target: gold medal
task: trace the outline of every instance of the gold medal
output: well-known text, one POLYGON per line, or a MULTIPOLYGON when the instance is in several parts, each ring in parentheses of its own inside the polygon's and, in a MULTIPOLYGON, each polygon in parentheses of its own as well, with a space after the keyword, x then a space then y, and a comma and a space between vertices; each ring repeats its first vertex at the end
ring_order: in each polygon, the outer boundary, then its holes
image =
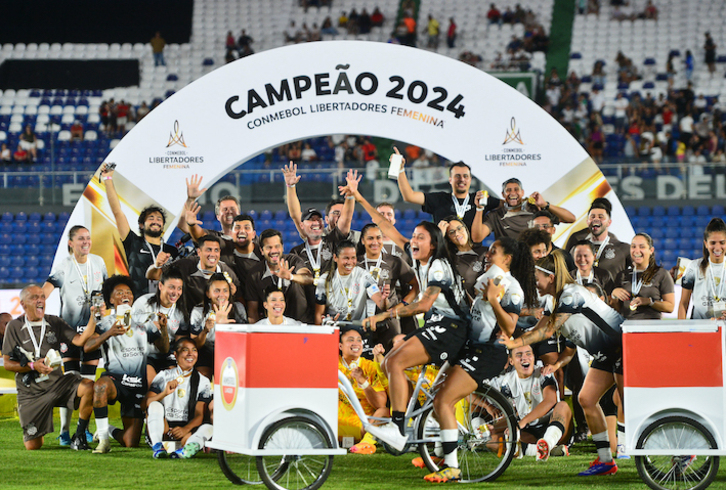
POLYGON ((131 327, 126 327, 126 333, 125 331, 126 336, 130 338, 133 337, 133 331, 131 327))
POLYGON ((317 286, 319 282, 320 276, 320 269, 314 269, 314 278, 313 282, 314 286, 317 286))
POLYGON ((380 276, 380 271, 381 271, 380 267, 375 267, 370 270, 370 272, 371 276, 375 279, 374 280, 378 281, 380 276))
POLYGON ((527 200, 528 203, 532 205, 536 205, 536 200, 532 197, 528 197, 527 200))
POLYGON ((176 378, 178 385, 182 385, 184 382, 184 377, 182 376, 180 376, 176 378))
POLYGON ((186 391, 183 389, 178 389, 177 392, 177 396, 180 398, 184 398, 186 394, 186 391))
POLYGON ((599 261, 600 260, 596 260, 593 262, 593 266, 595 267, 598 267, 599 261))
POLYGON ((630 303, 629 307, 631 311, 636 311, 638 307, 639 306, 632 303, 630 303))

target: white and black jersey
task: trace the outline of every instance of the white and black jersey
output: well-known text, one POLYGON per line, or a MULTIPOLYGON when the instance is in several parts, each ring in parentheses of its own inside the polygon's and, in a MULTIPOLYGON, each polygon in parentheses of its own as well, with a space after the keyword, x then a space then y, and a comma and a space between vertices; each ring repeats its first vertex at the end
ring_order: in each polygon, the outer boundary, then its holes
MULTIPOLYGON (((479 294, 475 299, 471 308, 472 322, 472 327, 469 338, 471 342, 478 343, 488 343, 496 341, 499 328, 496 316, 492 307, 488 300, 479 294)), ((520 284, 509 272, 504 272, 496 266, 492 265, 487 274, 482 275, 476 285, 477 290, 483 288, 491 276, 489 272, 493 272, 491 268, 496 268, 500 270, 503 277, 501 284, 504 284, 505 288, 503 295, 500 300, 500 304, 505 311, 509 313, 520 314, 524 300, 524 294, 520 284)))
MULTIPOLYGON (((440 287, 441 291, 435 300, 431 309, 424 316, 428 318, 433 315, 443 315, 451 318, 465 320, 469 315, 469 307, 466 302, 464 288, 448 261, 436 259, 424 265, 415 262, 415 269, 419 283, 421 294, 430 286, 440 287)), ((411 254, 410 243, 406 243, 406 253, 411 254)))
POLYGON ((208 403, 212 400, 213 394, 211 384, 208 378, 201 375, 197 372, 191 371, 185 374, 178 366, 173 368, 161 371, 155 377, 151 384, 149 390, 154 393, 162 393, 166 388, 167 383, 173 380, 180 380, 177 388, 170 394, 164 397, 161 402, 165 410, 165 420, 171 424, 177 423, 188 423, 194 416, 194 412, 190 413, 190 405, 189 401, 191 380, 192 376, 199 377, 198 385, 196 397, 196 402, 200 402, 208 403))
MULTIPOLYGON (((527 378, 521 379, 515 369, 485 382, 503 393, 503 395, 512 401, 520 421, 535 409, 544 399, 544 391, 547 386, 555 387, 555 391, 559 397, 556 379, 551 375, 543 375, 541 372, 542 366, 535 366, 533 374, 527 378)), ((529 426, 537 426, 540 419, 530 421, 529 426)))
MULTIPOLYGON (((174 305, 169 308, 162 307, 159 303, 151 305, 149 301, 155 294, 147 294, 136 300, 133 305, 131 313, 132 315, 132 321, 145 326, 147 330, 157 329, 153 322, 158 320, 157 313, 162 313, 166 315, 168 319, 167 324, 167 329, 170 345, 174 342, 176 335, 189 335, 189 328, 185 319, 183 312, 174 305)), ((148 356, 156 358, 163 358, 169 355, 160 353, 156 346, 150 344, 148 356)))
POLYGON ((103 283, 107 277, 106 264, 100 256, 89 254, 84 264, 78 264, 72 255, 59 262, 46 281, 58 289, 61 303, 60 316, 79 333, 82 333, 90 318, 91 295, 92 291, 101 291, 103 283))
MULTIPOLYGON (((160 336, 160 332, 153 324, 145 323, 137 323, 132 320, 128 330, 125 334, 109 337, 101 347, 104 359, 105 370, 119 377, 128 376, 142 380, 146 386, 146 362, 150 347, 160 336)), ((111 329, 116 321, 115 309, 96 324, 96 332, 101 335, 111 329)))
POLYGON ((339 314, 341 320, 360 321, 368 317, 367 306, 367 299, 380 292, 377 282, 369 272, 359 267, 355 267, 347 276, 341 276, 337 269, 332 272, 333 276, 328 284, 328 272, 324 273, 320 278, 315 291, 317 304, 326 305, 326 314, 334 317, 339 314))
POLYGON ((691 291, 691 301, 693 305, 691 319, 706 319, 714 317, 714 302, 726 302, 726 286, 724 286, 726 270, 724 270, 724 263, 709 263, 704 274, 702 271, 701 264, 704 259, 700 259, 691 261, 688 265, 681 280, 681 284, 683 289, 691 291))
MULTIPOLYGON (((288 325, 299 326, 304 325, 303 323, 298 321, 294 319, 283 316, 283 321, 281 325, 288 325)), ((272 325, 272 324, 269 319, 269 317, 262 319, 255 323, 255 325, 272 325)))
MULTIPOLYGON (((213 310, 208 311, 205 315, 203 310, 203 306, 198 306, 193 308, 190 317, 190 333, 196 335, 200 335, 204 328, 206 321, 213 310)), ((234 302, 233 309, 230 314, 234 319, 234 323, 241 324, 247 324, 247 317, 245 308, 240 302, 234 302)), ((206 334, 206 339, 205 346, 213 349, 215 340, 215 329, 214 327, 206 334)))
MULTIPOLYGON (((240 297, 242 293, 241 285, 234 271, 228 265, 223 262, 218 262, 214 271, 208 271, 200 269, 200 261, 198 257, 189 257, 179 260, 171 264, 164 266, 164 270, 170 267, 174 267, 179 270, 184 278, 183 293, 187 307, 191 309, 195 306, 202 303, 204 300, 209 279, 214 273, 220 273, 224 274, 228 281, 235 285, 236 290, 235 297, 240 297)), ((233 289, 230 285, 230 295, 233 289)))
MULTIPOLYGON (((621 325, 624 321, 623 317, 589 290, 575 283, 570 283, 565 285, 557 306, 557 314, 572 314, 561 328, 561 334, 576 345, 583 348, 597 359, 620 349, 622 341, 622 334, 621 325)), ((548 306, 544 312, 544 316, 550 316, 551 312, 548 306)))

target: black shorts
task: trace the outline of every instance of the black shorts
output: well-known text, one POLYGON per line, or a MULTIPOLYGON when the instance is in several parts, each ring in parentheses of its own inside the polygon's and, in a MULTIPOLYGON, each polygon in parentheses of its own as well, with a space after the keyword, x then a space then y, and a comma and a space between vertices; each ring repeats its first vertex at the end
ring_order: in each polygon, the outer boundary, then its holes
POLYGON ((162 371, 168 369, 177 365, 175 356, 171 353, 167 354, 158 354, 159 357, 147 356, 147 365, 152 366, 155 370, 157 374, 162 371))
POLYGON ((214 368, 214 349, 208 346, 209 345, 205 345, 198 350, 198 359, 196 365, 197 368, 202 367, 207 367, 214 368))
POLYGON ((423 327, 412 332, 407 335, 405 340, 415 336, 420 340, 429 356, 434 364, 440 365, 449 359, 454 360, 465 345, 468 337, 469 322, 444 316, 440 319, 437 315, 427 320, 423 327))
POLYGON ((564 350, 566 339, 561 335, 553 336, 540 342, 532 344, 533 353, 537 359, 548 353, 558 353, 564 350))
POLYGON ((550 421, 553 412, 552 410, 542 417, 539 418, 536 425, 528 425, 524 428, 520 430, 532 435, 536 441, 543 438, 546 431, 549 425, 550 421))
POLYGON ((599 370, 615 374, 623 375, 622 357, 622 353, 621 349, 617 349, 617 350, 604 353, 601 352, 596 355, 591 363, 590 368, 599 370))
POLYGON ((484 344, 467 342, 464 348, 457 357, 455 364, 458 365, 477 382, 478 386, 483 389, 488 386, 485 381, 497 376, 502 372, 507 362, 507 351, 503 344, 495 343, 488 343, 484 344))
POLYGON ((115 400, 111 401, 109 399, 109 404, 120 403, 120 413, 122 417, 135 418, 144 418, 144 413, 141 407, 141 403, 147 391, 146 381, 142 381, 140 386, 137 381, 127 378, 122 374, 104 372, 102 375, 110 378, 113 382, 117 392, 117 396, 115 400))

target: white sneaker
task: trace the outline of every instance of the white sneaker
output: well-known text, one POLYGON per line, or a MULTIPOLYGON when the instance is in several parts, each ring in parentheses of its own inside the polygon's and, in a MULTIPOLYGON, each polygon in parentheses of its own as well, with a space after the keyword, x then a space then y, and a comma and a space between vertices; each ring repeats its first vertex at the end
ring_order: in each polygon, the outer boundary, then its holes
POLYGON ((618 444, 617 447, 617 452, 616 459, 631 459, 629 455, 627 455, 625 445, 623 444, 618 444))
POLYGON ((92 452, 94 454, 104 454, 110 452, 110 443, 109 439, 103 439, 101 440, 100 440, 97 446, 92 452))
POLYGON ((380 441, 384 442, 399 451, 403 451, 406 445, 408 438, 408 436, 401 435, 398 426, 391 422, 382 426, 377 426, 371 425, 367 430, 380 441))

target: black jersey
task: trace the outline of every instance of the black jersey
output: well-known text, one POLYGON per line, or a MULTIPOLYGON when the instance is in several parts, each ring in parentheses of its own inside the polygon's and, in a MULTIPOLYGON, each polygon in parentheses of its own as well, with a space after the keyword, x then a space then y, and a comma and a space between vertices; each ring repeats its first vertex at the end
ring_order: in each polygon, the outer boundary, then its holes
MULTIPOLYGON (((432 214, 433 222, 437 224, 440 221, 450 216, 457 216, 456 208, 453 201, 454 197, 453 192, 439 192, 424 193, 424 203, 421 207, 422 211, 432 214)), ((468 203, 465 198, 462 199, 456 198, 459 206, 467 205, 463 207, 464 213, 462 220, 467 226, 471 230, 472 225, 476 214, 475 200, 476 192, 471 192, 468 197, 468 203)), ((481 218, 484 222, 484 217, 488 212, 498 208, 500 204, 500 200, 494 197, 489 196, 486 202, 484 211, 481 218)))
POLYGON ((155 288, 151 286, 157 281, 151 281, 146 278, 146 273, 148 268, 155 263, 156 257, 160 250, 170 254, 172 261, 178 257, 178 252, 176 248, 163 242, 161 246, 151 244, 142 237, 130 230, 123 243, 127 261, 129 275, 134 284, 134 297, 139 297, 145 294, 155 292, 155 288))

